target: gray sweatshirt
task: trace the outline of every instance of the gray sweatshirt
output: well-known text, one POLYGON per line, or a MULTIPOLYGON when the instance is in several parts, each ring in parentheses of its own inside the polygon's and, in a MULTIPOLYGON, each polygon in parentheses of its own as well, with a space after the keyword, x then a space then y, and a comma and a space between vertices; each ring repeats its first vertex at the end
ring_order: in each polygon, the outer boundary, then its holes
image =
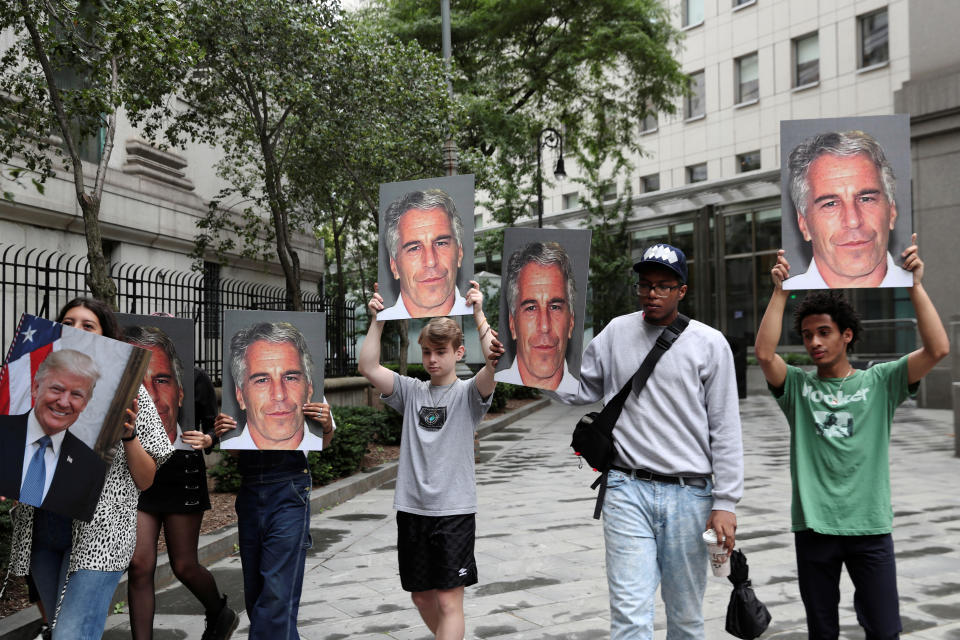
MULTIPOLYGON (((647 470, 666 475, 714 477, 713 509, 734 512, 743 490, 743 457, 738 398, 732 354, 723 334, 704 324, 692 319, 687 328, 660 360, 640 394, 630 393, 614 430, 617 454, 615 464, 626 468, 647 470)), ((641 311, 615 318, 589 344, 583 355, 579 393, 551 393, 566 404, 608 403, 636 372, 664 328, 644 322, 641 311)))

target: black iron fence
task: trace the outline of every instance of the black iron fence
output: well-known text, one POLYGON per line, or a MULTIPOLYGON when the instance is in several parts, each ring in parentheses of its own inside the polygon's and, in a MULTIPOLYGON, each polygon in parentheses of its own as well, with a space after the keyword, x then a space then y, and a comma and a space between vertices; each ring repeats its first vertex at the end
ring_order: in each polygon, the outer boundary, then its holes
MULTIPOLYGON (((207 272, 184 272, 143 265, 114 264, 110 272, 118 288, 117 304, 120 312, 145 314, 161 311, 194 320, 196 335, 196 364, 209 372, 216 384, 220 383, 221 369, 223 312, 228 309, 286 310, 289 306, 285 288, 231 279, 220 279, 215 269, 207 272)), ((90 294, 86 287, 87 258, 53 251, 0 244, 0 343, 4 355, 23 312, 51 319, 63 304, 75 297, 90 294)), ((355 310, 353 306, 338 305, 331 299, 315 293, 304 293, 303 298, 305 311, 326 313, 326 352, 325 377, 352 375, 356 371, 355 332, 355 310)))

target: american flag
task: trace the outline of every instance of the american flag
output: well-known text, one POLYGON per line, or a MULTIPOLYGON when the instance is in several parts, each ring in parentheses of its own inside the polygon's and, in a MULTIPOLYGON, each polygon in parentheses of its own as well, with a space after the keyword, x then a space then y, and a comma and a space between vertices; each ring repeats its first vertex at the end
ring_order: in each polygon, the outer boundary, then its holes
POLYGON ((0 415, 18 415, 26 412, 32 407, 31 384, 38 367, 51 352, 61 348, 61 337, 62 325, 55 322, 28 314, 22 314, 17 331, 0 373, 0 415))

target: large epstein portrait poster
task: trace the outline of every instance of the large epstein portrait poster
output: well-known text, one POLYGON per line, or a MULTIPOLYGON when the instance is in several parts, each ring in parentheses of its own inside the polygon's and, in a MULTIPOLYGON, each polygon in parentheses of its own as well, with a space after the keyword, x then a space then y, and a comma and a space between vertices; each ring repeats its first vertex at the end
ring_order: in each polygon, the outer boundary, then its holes
POLYGON ((417 318, 472 314, 472 308, 465 304, 464 293, 468 290, 474 263, 474 176, 464 175, 385 184, 380 185, 380 231, 378 276, 379 290, 384 302, 384 309, 377 314, 378 320, 417 318))
POLYGON ((497 381, 573 394, 579 391, 579 375, 583 344, 583 333, 591 235, 589 230, 510 228, 504 231, 504 257, 501 283, 499 337, 505 348, 504 356, 499 361, 495 375, 497 381))
POLYGON ((221 437, 221 449, 262 450, 321 450, 323 437, 321 424, 305 416, 304 405, 309 402, 321 402, 323 395, 323 382, 326 347, 325 339, 326 317, 324 313, 229 310, 224 312, 224 335, 222 412, 237 420, 237 428, 221 437))
POLYGON ((902 267, 902 252, 909 246, 913 229, 911 202, 909 121, 907 114, 848 118, 781 121, 782 242, 791 275, 783 284, 784 289, 863 288, 875 287, 911 287, 913 275, 902 267))
POLYGON ((143 382, 154 403, 167 434, 176 449, 192 451, 192 447, 182 440, 183 432, 200 431, 195 415, 193 362, 195 345, 194 324, 193 319, 185 318, 117 313, 116 317, 124 331, 126 341, 150 351, 151 357, 143 382))
POLYGON ((0 495, 72 518, 87 521, 92 519, 108 468, 119 445, 128 408, 132 406, 150 359, 150 351, 115 340, 24 313, 0 373, 0 495))

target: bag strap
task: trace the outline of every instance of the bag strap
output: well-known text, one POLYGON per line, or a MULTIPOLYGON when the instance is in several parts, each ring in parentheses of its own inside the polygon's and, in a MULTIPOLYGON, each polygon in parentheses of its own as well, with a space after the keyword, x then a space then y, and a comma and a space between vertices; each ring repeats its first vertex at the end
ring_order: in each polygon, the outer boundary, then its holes
POLYGON ((678 314, 677 318, 668 326, 663 329, 657 339, 654 346, 647 355, 637 371, 616 395, 605 405, 600 414, 600 424, 609 426, 608 434, 612 434, 613 426, 617 420, 630 393, 634 389, 639 393, 643 388, 659 360, 672 345, 689 324, 690 319, 682 314, 678 314))
MULTIPOLYGON (((598 421, 600 425, 610 425, 601 427, 611 438, 614 426, 632 389, 636 388, 638 395, 643 388, 659 360, 672 345, 689 324, 690 319, 682 314, 678 314, 677 318, 660 333, 654 346, 645 358, 638 370, 616 395, 602 410, 598 421)), ((593 518, 600 518, 605 497, 609 469, 604 469, 591 486, 591 490, 599 487, 593 518)))

